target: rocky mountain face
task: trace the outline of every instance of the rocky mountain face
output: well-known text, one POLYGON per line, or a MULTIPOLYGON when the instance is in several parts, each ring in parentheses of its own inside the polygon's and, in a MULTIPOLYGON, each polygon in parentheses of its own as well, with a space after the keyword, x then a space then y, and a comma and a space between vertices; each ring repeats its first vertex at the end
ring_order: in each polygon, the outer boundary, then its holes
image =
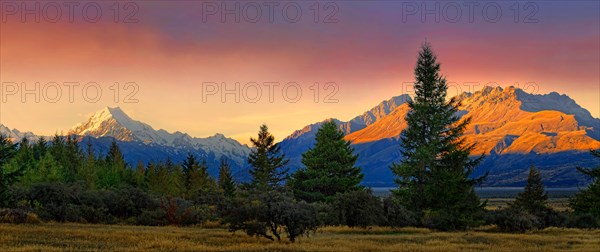
POLYGON ((355 117, 349 121, 345 122, 332 118, 306 126, 302 129, 296 131, 279 143, 281 148, 284 152, 286 157, 290 159, 290 163, 294 169, 300 167, 301 163, 301 155, 315 144, 315 137, 318 130, 323 123, 332 120, 337 123, 341 131, 348 135, 366 128, 375 123, 379 120, 394 112, 398 108, 408 108, 407 103, 411 100, 410 96, 405 94, 406 95, 396 96, 388 100, 383 101, 374 107, 360 115, 355 117))
MULTIPOLYGON (((486 157, 480 167, 478 174, 489 171, 487 185, 507 186, 524 184, 527 168, 532 164, 540 167, 548 185, 561 186, 575 186, 587 183, 584 177, 577 174, 575 166, 589 166, 599 163, 588 154, 590 149, 600 149, 600 119, 595 118, 566 95, 555 93, 540 95, 529 94, 518 88, 510 87, 503 89, 499 87, 487 87, 475 93, 464 93, 455 98, 462 102, 460 116, 470 117, 472 121, 465 133, 466 144, 476 143, 476 147, 472 154, 477 156, 485 153, 486 157)), ((353 143, 355 150, 359 155, 358 166, 362 167, 365 174, 365 184, 375 186, 393 186, 392 177, 389 167, 392 163, 400 161, 399 136, 407 126, 404 119, 409 110, 408 105, 404 102, 381 114, 362 129, 345 131, 347 134, 345 138, 353 143)), ((312 124, 309 131, 297 132, 282 142, 282 146, 292 161, 292 166, 301 167, 301 157, 296 156, 298 149, 305 149, 298 145, 313 144, 307 141, 297 142, 305 135, 313 138, 319 124, 312 124), (287 150, 293 145, 292 151, 287 150)), ((346 122, 339 122, 340 128, 345 129, 346 122)))

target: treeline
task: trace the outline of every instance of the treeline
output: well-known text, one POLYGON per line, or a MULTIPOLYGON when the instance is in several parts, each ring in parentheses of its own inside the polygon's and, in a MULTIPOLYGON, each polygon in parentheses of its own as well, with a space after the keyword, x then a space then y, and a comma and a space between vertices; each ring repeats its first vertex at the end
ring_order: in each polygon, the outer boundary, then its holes
MULTIPOLYGON (((49 144, 43 138, 33 144, 24 139, 16 145, 0 135, 0 204, 7 209, 0 211, 0 222, 34 222, 39 218, 46 221, 99 223, 120 223, 144 225, 193 225, 220 222, 233 231, 241 230, 250 235, 275 240, 286 238, 291 241, 315 231, 318 227, 330 225, 346 225, 351 227, 384 226, 399 227, 410 226, 446 230, 462 230, 483 225, 495 225, 502 231, 522 231, 552 226, 594 228, 600 224, 600 168, 589 169, 579 168, 581 172, 592 177, 593 183, 570 200, 571 212, 557 212, 548 206, 540 173, 532 166, 526 188, 508 208, 489 212, 474 190, 487 176, 473 178, 473 172, 484 157, 472 158, 470 154, 475 145, 465 145, 462 136, 471 119, 457 117, 460 104, 454 100, 446 101, 447 82, 439 73, 440 66, 429 45, 424 43, 415 68, 415 96, 406 119, 408 127, 401 135, 402 161, 390 167, 398 185, 391 196, 384 198, 374 196, 371 190, 360 185, 364 175, 355 164, 358 157, 334 121, 325 122, 317 132, 315 145, 302 155, 302 168, 289 174, 288 162, 266 125, 262 125, 256 138, 251 139, 253 147, 248 159, 250 182, 239 183, 234 180, 226 160, 222 160, 218 178, 208 175, 206 162, 190 154, 183 163, 175 163, 169 160, 131 166, 125 162, 117 144, 113 141, 107 153, 97 156, 91 146, 81 147, 74 137, 55 136, 49 144)), ((592 154, 600 158, 600 152, 593 150, 592 154)))

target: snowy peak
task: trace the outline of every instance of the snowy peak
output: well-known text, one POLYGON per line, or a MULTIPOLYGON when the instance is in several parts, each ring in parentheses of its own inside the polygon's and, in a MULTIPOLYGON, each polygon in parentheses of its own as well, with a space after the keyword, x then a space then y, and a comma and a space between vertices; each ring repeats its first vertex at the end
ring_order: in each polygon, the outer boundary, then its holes
POLYGON ((110 108, 112 107, 106 107, 101 110, 95 113, 90 119, 90 120, 95 121, 104 121, 112 119, 114 119, 118 122, 123 123, 128 123, 132 121, 132 120, 128 115, 124 113, 120 107, 110 108))
POLYGON ((120 141, 129 142, 135 141, 142 142, 146 144, 166 146, 185 149, 201 149, 208 153, 212 153, 218 158, 224 155, 229 157, 237 163, 242 164, 250 150, 247 146, 241 144, 235 140, 218 133, 213 136, 205 138, 195 138, 185 133, 179 131, 172 133, 162 129, 156 130, 148 124, 135 120, 128 116, 123 110, 118 107, 113 108, 109 107, 105 107, 92 115, 88 120, 73 127, 69 133, 84 136, 89 136, 97 138, 102 137, 112 137, 120 141))
POLYGON ((27 138, 30 141, 36 141, 40 138, 37 136, 31 132, 22 132, 16 129, 11 129, 6 126, 2 124, 0 124, 0 135, 1 135, 9 139, 14 143, 20 142, 23 138, 27 138))
POLYGON ((69 131, 69 134, 73 134, 85 136, 101 137, 108 136, 113 137, 121 141, 136 141, 153 142, 159 139, 152 133, 156 133, 152 127, 146 124, 136 121, 132 119, 118 107, 113 108, 105 107, 94 114, 89 118, 87 122, 78 124, 69 131))

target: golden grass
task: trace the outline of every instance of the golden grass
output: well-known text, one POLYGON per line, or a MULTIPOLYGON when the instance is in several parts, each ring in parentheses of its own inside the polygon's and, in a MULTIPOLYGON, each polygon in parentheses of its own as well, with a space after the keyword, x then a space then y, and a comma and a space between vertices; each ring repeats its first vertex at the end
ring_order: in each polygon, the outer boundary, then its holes
POLYGON ((310 237, 301 239, 295 243, 283 242, 272 242, 265 239, 250 237, 241 232, 229 233, 226 229, 213 227, 209 229, 200 227, 154 227, 107 225, 68 224, 49 223, 36 225, 20 225, 0 224, 0 251, 61 251, 65 250, 88 251, 597 251, 600 247, 600 230, 559 229, 553 228, 521 234, 494 233, 490 227, 467 232, 437 232, 419 228, 404 228, 396 229, 381 227, 366 229, 342 227, 324 227, 310 237))

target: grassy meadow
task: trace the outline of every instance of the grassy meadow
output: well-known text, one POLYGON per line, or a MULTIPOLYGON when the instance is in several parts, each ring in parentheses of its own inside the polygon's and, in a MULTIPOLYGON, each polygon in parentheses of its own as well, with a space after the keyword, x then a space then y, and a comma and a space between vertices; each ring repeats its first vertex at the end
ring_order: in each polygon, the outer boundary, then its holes
POLYGON ((0 224, 0 251, 62 251, 66 250, 87 251, 597 251, 600 247, 600 230, 561 229, 553 228, 521 234, 501 233, 494 232, 493 228, 483 228, 467 232, 435 232, 427 229, 409 228, 396 229, 377 227, 369 229, 338 227, 324 227, 307 238, 302 238, 295 243, 283 242, 272 242, 265 239, 250 237, 241 232, 231 233, 221 227, 156 227, 134 226, 44 223, 36 225, 22 225, 0 224))

